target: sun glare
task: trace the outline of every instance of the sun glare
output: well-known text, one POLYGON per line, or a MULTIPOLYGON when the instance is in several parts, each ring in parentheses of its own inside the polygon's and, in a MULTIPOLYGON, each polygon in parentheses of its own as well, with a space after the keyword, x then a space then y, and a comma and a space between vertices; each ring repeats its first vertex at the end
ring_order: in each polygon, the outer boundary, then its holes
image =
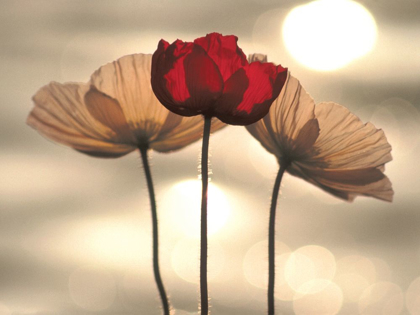
MULTIPOLYGON (((173 250, 171 256, 171 264, 173 269, 178 276, 184 280, 191 283, 199 283, 200 278, 199 263, 200 262, 199 255, 199 241, 192 238, 183 238, 178 241, 173 250)), ((221 245, 214 241, 209 245, 208 266, 208 281, 215 281, 222 272, 224 268, 226 257, 225 251, 221 245)))
POLYGON ((330 71, 341 68, 345 66, 355 59, 364 55, 371 51, 376 41, 377 31, 375 20, 368 10, 360 4, 356 2, 348 0, 318 0, 295 8, 289 12, 283 23, 283 38, 287 49, 294 58, 307 67, 315 70, 324 71, 330 71))
MULTIPOLYGON (((186 234, 191 237, 200 238, 200 216, 201 194, 201 180, 188 180, 177 183, 168 190, 163 201, 162 209, 170 209, 170 214, 172 218, 171 222, 173 222, 186 234)), ((223 191, 218 188, 215 184, 209 182, 208 201, 208 234, 213 235, 223 227, 226 223, 230 214, 230 207, 226 196, 223 191)))

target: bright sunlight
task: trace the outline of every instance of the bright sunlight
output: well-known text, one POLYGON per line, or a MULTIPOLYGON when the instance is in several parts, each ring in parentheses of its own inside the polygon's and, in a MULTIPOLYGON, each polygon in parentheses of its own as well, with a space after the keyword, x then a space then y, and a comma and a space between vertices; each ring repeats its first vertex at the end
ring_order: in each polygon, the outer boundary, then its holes
MULTIPOLYGON (((201 182, 197 179, 195 180, 186 180, 176 184, 167 192, 163 201, 162 208, 171 209, 170 214, 174 223, 186 234, 191 237, 200 238, 200 216, 201 192, 201 182)), ((208 234, 212 235, 221 229, 226 223, 230 214, 230 206, 224 192, 213 183, 209 183, 208 202, 208 234)))
POLYGON ((289 12, 283 24, 283 36, 286 47, 292 56, 298 61, 307 67, 320 71, 331 71, 344 67, 352 61, 370 52, 374 46, 377 35, 377 30, 375 20, 368 10, 360 4, 356 2, 348 0, 318 0, 295 8, 289 12))

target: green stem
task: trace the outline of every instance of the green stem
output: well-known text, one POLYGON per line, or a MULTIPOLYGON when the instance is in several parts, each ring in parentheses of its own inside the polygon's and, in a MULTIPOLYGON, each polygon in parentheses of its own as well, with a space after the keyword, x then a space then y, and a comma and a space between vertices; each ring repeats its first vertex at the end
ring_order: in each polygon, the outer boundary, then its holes
POLYGON ((155 279, 156 284, 161 298, 164 315, 170 315, 168 298, 165 291, 160 274, 159 268, 158 235, 158 224, 156 204, 155 196, 151 173, 148 160, 147 152, 148 148, 145 146, 141 146, 143 147, 139 147, 144 168, 147 183, 149 194, 151 209, 152 216, 153 236, 153 267, 155 279))
POLYGON ((200 262, 200 284, 201 306, 201 315, 208 315, 209 306, 208 305, 207 271, 207 207, 208 185, 208 152, 210 132, 211 122, 211 117, 206 117, 205 115, 204 120, 203 141, 202 145, 201 168, 202 190, 201 213, 201 227, 200 262))
POLYGON ((288 163, 281 163, 275 182, 272 194, 269 223, 269 239, 268 244, 269 266, 268 293, 268 315, 274 315, 275 313, 274 297, 275 275, 275 221, 277 201, 280 188, 281 181, 284 173, 287 167, 288 167, 288 163))

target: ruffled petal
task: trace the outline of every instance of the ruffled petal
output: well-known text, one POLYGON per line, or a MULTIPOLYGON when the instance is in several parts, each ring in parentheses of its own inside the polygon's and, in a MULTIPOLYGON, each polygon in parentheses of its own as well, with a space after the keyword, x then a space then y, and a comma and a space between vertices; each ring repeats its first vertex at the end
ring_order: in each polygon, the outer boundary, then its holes
MULTIPOLYGON (((196 116, 194 117, 183 117, 181 123, 177 125, 177 127, 170 130, 164 134, 160 135, 150 144, 150 148, 156 151, 165 153, 180 149, 202 138, 204 124, 204 120, 202 116, 196 116)), ((214 132, 226 126, 226 125, 219 120, 213 117, 211 127, 211 132, 214 132)), ((172 115, 179 117, 181 117, 173 113, 172 115)))
POLYGON ((187 55, 191 54, 193 50, 194 45, 191 43, 185 43, 179 40, 177 40, 171 45, 167 48, 164 54, 165 59, 163 60, 164 64, 162 75, 163 84, 173 101, 178 104, 184 102, 191 97, 189 90, 187 86, 185 69, 184 65, 184 61, 187 55))
MULTIPOLYGON (((160 103, 152 91, 151 82, 151 73, 156 72, 156 63, 163 62, 163 66, 169 61, 165 56, 165 52, 168 48, 176 56, 170 63, 177 58, 181 61, 179 70, 188 76, 189 66, 183 66, 189 53, 192 53, 192 45, 184 45, 180 40, 171 45, 161 40, 158 50, 154 56, 139 54, 123 57, 112 63, 101 67, 92 77, 91 81, 97 89, 113 98, 121 105, 122 112, 127 120, 129 126, 136 138, 137 144, 147 144, 152 149, 162 152, 167 152, 179 149, 199 139, 202 132, 202 119, 186 118, 171 112, 160 103), (172 138, 176 138, 176 143, 172 143, 172 138), (182 130, 178 135, 177 130, 182 130)), ((120 134, 128 135, 129 130, 120 130, 121 123, 118 127, 120 134)), ((189 90, 184 77, 183 78, 184 85, 190 98, 189 90)), ((123 117, 120 112, 118 121, 123 122, 123 117)), ((210 58, 206 57, 209 62, 213 63, 210 58)), ((198 47, 204 55, 203 49, 198 47)))
POLYGON ((320 129, 319 124, 317 119, 309 119, 299 132, 295 141, 294 140, 291 156, 288 156, 289 160, 299 160, 306 156, 313 148, 313 146, 318 137, 320 129))
POLYGON ((34 95, 33 99, 35 106, 28 117, 27 123, 45 137, 73 148, 88 154, 91 153, 103 157, 116 157, 124 155, 135 149, 133 146, 118 143, 118 137, 112 129, 93 118, 90 114, 84 102, 84 96, 89 87, 85 84, 61 84, 53 82, 48 85, 43 87, 34 95))
POLYGON ((269 130, 272 136, 276 138, 277 142, 281 147, 285 155, 294 156, 293 149, 298 145, 296 142, 302 130, 307 124, 309 121, 313 121, 315 118, 315 103, 311 96, 308 94, 297 79, 290 75, 289 74, 285 86, 280 95, 273 104, 269 113, 263 120, 266 124, 270 126, 269 130))
POLYGON ((241 103, 237 105, 237 110, 242 113, 245 112, 249 115, 261 116, 259 119, 267 114, 271 104, 279 95, 285 83, 287 76, 287 69, 270 63, 262 63, 257 61, 252 63, 244 69, 249 80, 249 85, 243 96, 241 103))
POLYGON ((363 124, 360 119, 343 106, 333 103, 322 103, 316 106, 316 116, 319 122, 321 130, 320 134, 314 146, 314 150, 310 159, 310 164, 315 167, 321 167, 331 169, 363 169, 381 166, 392 160, 391 151, 391 147, 387 140, 383 131, 374 127, 371 123, 363 124))
MULTIPOLYGON (((151 71, 151 86, 154 93, 158 100, 163 104, 172 104, 175 102, 173 98, 170 94, 166 87, 166 80, 164 80, 164 76, 168 70, 172 66, 167 60, 165 54, 166 49, 169 47, 169 43, 162 39, 159 42, 157 49, 152 56, 151 71)), ((186 89, 185 93, 189 92, 186 89)))
POLYGON ((126 143, 136 145, 136 140, 128 124, 122 109, 117 100, 112 98, 107 95, 100 92, 93 86, 85 95, 84 100, 89 113, 97 120, 115 132, 115 140, 120 143, 126 143))
POLYGON ((205 50, 208 55, 216 64, 223 78, 224 83, 233 74, 239 69, 248 64, 246 57, 242 50, 238 47, 237 42, 238 38, 232 35, 224 36, 218 33, 211 33, 203 37, 195 39, 194 43, 201 46, 205 50))
POLYGON ((202 47, 193 43, 186 43, 179 40, 166 47, 166 44, 160 44, 153 57, 152 82, 153 91, 162 104, 171 111, 180 115, 187 116, 197 115, 207 111, 210 107, 221 94, 223 86, 223 80, 219 71, 215 63, 207 54, 202 47))
POLYGON ((93 73, 90 83, 98 90, 117 101, 121 108, 127 122, 130 128, 139 142, 145 142, 152 138, 157 136, 168 115, 168 110, 162 106, 153 93, 150 82, 151 76, 151 64, 152 56, 143 54, 135 54, 122 57, 115 61, 103 66, 93 73))
POLYGON ((267 114, 272 103, 278 97, 287 77, 287 69, 268 63, 254 62, 240 69, 235 73, 226 81, 222 97, 218 101, 215 105, 215 113, 218 118, 226 123, 237 125, 246 125, 256 122, 267 114))
POLYGON ((322 103, 315 106, 313 99, 307 94, 295 78, 289 76, 285 86, 279 97, 272 106, 268 115, 256 123, 246 127, 255 138, 270 152, 276 155, 280 163, 286 159, 290 164, 286 170, 291 174, 301 178, 319 187, 325 191, 344 200, 351 201, 358 195, 368 196, 392 202, 393 194, 391 181, 384 175, 384 164, 391 160, 391 148, 383 132, 377 129, 370 123, 364 124, 344 107, 333 103, 322 103))
POLYGON ((335 196, 348 201, 353 201, 356 196, 367 196, 376 198, 382 200, 391 202, 394 194, 390 180, 383 173, 382 167, 351 170, 341 170, 315 169, 307 168, 305 164, 301 163, 295 163, 287 170, 291 174, 302 178, 321 188, 325 191, 335 196))
MULTIPOLYGON (((166 119, 161 128, 159 133, 151 140, 153 141, 157 140, 157 139, 166 137, 169 134, 178 126, 180 125, 183 120, 184 117, 173 113, 169 111, 166 119)), ((187 119, 188 121, 193 119, 191 118, 192 119, 187 119)))
POLYGON ((195 110, 199 114, 205 114, 220 96, 222 94, 223 82, 221 75, 215 63, 211 60, 203 49, 196 44, 193 48, 192 53, 187 56, 184 61, 186 83, 191 97, 188 101, 189 107, 195 110))
POLYGON ((215 104, 213 109, 214 115, 226 123, 231 124, 232 119, 236 118, 238 105, 242 102, 244 95, 249 86, 249 80, 247 76, 246 71, 242 68, 237 71, 225 82, 223 94, 215 104))
MULTIPOLYGON (((156 99, 150 85, 152 55, 137 54, 123 57, 114 62, 101 67, 92 75, 90 84, 65 84, 51 83, 38 91, 34 98, 35 106, 28 118, 28 124, 50 139, 72 147, 77 150, 93 156, 108 157, 115 157, 124 155, 143 145, 162 152, 167 152, 179 149, 201 138, 203 123, 202 116, 196 119, 183 117, 169 111, 156 99)), ((218 121, 213 124, 212 130, 216 130, 222 127, 222 123, 218 121)))
POLYGON ((304 159, 294 162, 288 171, 311 182, 326 191, 345 200, 352 201, 357 195, 369 196, 387 201, 392 201, 393 195, 392 185, 390 181, 384 174, 384 164, 392 160, 390 152, 391 148, 382 130, 378 130, 371 123, 363 124, 360 119, 343 106, 333 103, 322 103, 316 106, 315 114, 320 126, 320 134, 309 154, 304 159))
POLYGON ((266 123, 262 119, 254 124, 246 125, 245 127, 256 140, 260 142, 263 147, 269 152, 275 155, 278 160, 281 160, 283 157, 283 153, 279 146, 276 143, 275 139, 272 137, 270 132, 266 123))
POLYGON ((247 130, 270 152, 276 155, 279 160, 284 159, 292 160, 302 158, 312 147, 318 137, 319 129, 317 120, 315 118, 315 102, 303 88, 298 80, 292 76, 288 75, 286 82, 279 96, 272 105, 269 112, 264 118, 252 125, 246 126, 247 130))

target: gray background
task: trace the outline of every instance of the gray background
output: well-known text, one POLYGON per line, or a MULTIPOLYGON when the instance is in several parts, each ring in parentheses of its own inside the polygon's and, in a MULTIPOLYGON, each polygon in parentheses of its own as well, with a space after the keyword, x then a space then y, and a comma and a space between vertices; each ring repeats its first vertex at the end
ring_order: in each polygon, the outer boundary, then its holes
MULTIPOLYGON (((388 203, 366 198, 357 198, 353 204, 338 201, 306 183, 290 176, 284 178, 277 219, 277 239, 293 250, 308 245, 322 246, 332 252, 338 267, 341 259, 349 255, 363 256, 376 266, 369 285, 379 282, 393 283, 393 291, 381 300, 383 304, 392 297, 399 306, 412 282, 420 276, 420 214, 419 210, 420 108, 420 2, 416 0, 394 1, 361 1, 375 17, 378 28, 378 39, 373 51, 342 69, 331 72, 317 72, 305 68, 288 55, 281 38, 281 24, 287 12, 303 1, 246 0, 180 1, 159 0, 121 1, 47 1, 1 0, 0 5, 0 212, 0 314, 90 314, 94 311, 101 314, 160 314, 158 298, 152 276, 150 257, 151 229, 147 190, 139 157, 136 152, 119 159, 105 160, 92 158, 46 140, 24 123, 32 105, 31 98, 40 87, 50 82, 87 81, 91 73, 100 66, 123 55, 140 52, 152 53, 161 37, 171 42, 177 38, 191 40, 213 31, 238 35, 240 47, 247 53, 259 52, 269 54, 269 60, 287 67, 317 101, 336 101, 384 130, 393 148, 394 160, 385 167, 395 190, 394 203, 388 203)), ((225 195, 227 206, 224 212, 225 223, 210 239, 210 257, 216 275, 209 281, 212 314, 266 314, 265 290, 249 283, 244 273, 246 253, 254 244, 265 240, 271 189, 277 169, 275 161, 242 127, 229 126, 211 137, 211 157, 212 181, 225 195)), ((189 244, 197 245, 198 239, 189 234, 191 224, 188 210, 177 208, 173 198, 181 194, 172 186, 180 181, 197 179, 200 144, 196 143, 178 152, 169 154, 152 153, 152 169, 155 180, 161 227, 161 259, 163 278, 177 314, 196 314, 198 301, 198 285, 184 280, 174 266, 177 260, 187 277, 193 279, 198 260, 189 244)), ((358 314, 362 303, 344 301, 340 314, 358 314)), ((277 300, 278 313, 293 314, 293 302, 277 300)), ((420 296, 420 291, 413 286, 407 295, 420 296)), ((368 314, 383 314, 375 308, 368 314)), ((399 314, 399 307, 387 314, 399 314)))

